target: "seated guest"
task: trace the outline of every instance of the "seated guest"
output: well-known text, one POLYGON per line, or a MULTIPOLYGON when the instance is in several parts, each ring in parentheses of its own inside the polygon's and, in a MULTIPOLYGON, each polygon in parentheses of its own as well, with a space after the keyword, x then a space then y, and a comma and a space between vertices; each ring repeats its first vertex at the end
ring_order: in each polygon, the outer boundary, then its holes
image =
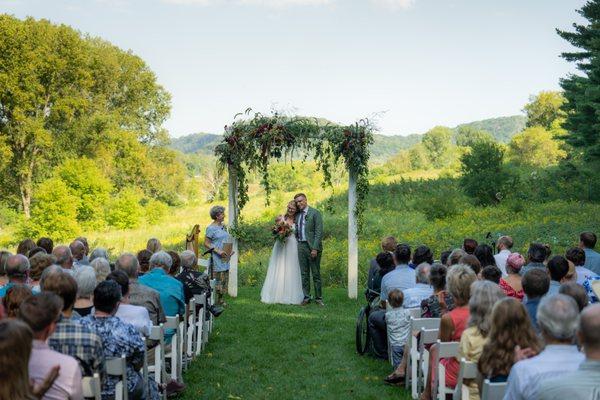
POLYGON ((118 270, 116 270, 107 276, 107 280, 117 282, 121 289, 122 296, 115 316, 119 318, 123 321, 132 325, 137 329, 139 333, 146 337, 149 336, 152 325, 147 309, 141 306, 129 304, 129 280, 125 272, 118 270))
POLYGON ((387 294, 394 289, 406 290, 415 286, 415 272, 408 264, 411 258, 411 248, 406 244, 399 244, 394 251, 394 260, 396 265, 395 269, 387 274, 382 278, 381 289, 381 300, 382 302, 387 300, 387 294))
POLYGON ((26 285, 28 280, 30 270, 30 266, 29 261, 26 256, 19 254, 15 254, 7 258, 5 270, 8 278, 8 283, 1 288, 0 289, 0 298, 5 296, 7 291, 13 286, 19 284, 26 285))
POLYGON ((549 378, 541 382, 538 393, 539 400, 562 399, 591 399, 599 397, 600 367, 600 305, 593 305, 584 310, 581 314, 577 333, 578 341, 582 345, 585 356, 585 361, 579 365, 576 371, 564 374, 558 379, 549 378))
POLYGON ((89 257, 89 261, 90 263, 96 259, 98 258, 102 258, 108 261, 109 261, 109 255, 107 250, 103 248, 95 248, 92 252, 89 257))
MULTIPOLYGON (((477 280, 476 275, 469 266, 459 264, 449 269, 447 276, 447 287, 454 300, 455 308, 441 317, 439 336, 440 341, 445 342, 459 342, 470 318, 468 303, 471 295, 470 289, 473 282, 477 280)), ((455 387, 460 365, 456 358, 451 358, 440 358, 440 364, 444 365, 446 373, 446 385, 450 387, 455 387)), ((431 374, 432 368, 429 368, 425 389, 421 398, 427 399, 431 398, 431 374)), ((437 354, 437 347, 435 344, 430 350, 430 366, 434 356, 437 354)))
POLYGON ((482 268, 491 265, 496 265, 495 260, 493 253, 493 249, 489 245, 485 244, 479 244, 476 248, 473 254, 480 262, 482 268))
POLYGON ((96 276, 97 283, 104 281, 111 271, 110 265, 109 261, 100 257, 93 260, 90 264, 94 271, 96 276))
POLYGON ((160 300, 160 296, 159 292, 147 286, 143 285, 138 282, 138 273, 140 269, 137 257, 130 253, 124 253, 116 260, 115 267, 116 270, 120 270, 126 273, 129 279, 129 303, 133 305, 140 306, 146 308, 153 325, 157 326, 166 321, 166 317, 160 300))
MULTIPOLYGON (((505 295, 498 285, 490 281, 484 280, 474 282, 471 287, 471 296, 469 300, 469 310, 470 318, 468 324, 468 328, 465 329, 460 338, 459 353, 457 360, 463 358, 472 362, 477 363, 481 355, 491 329, 491 311, 496 302, 503 298, 505 295)), ((469 390, 471 400, 478 400, 479 396, 478 387, 476 382, 472 381, 467 383, 469 390)))
POLYGON ((75 239, 69 246, 73 259, 73 265, 75 270, 84 265, 89 265, 89 262, 86 260, 84 260, 85 254, 85 245, 81 242, 75 239))
POLYGON ((562 281, 568 273, 569 269, 568 261, 564 257, 560 256, 556 256, 549 260, 547 266, 550 277, 551 278, 548 293, 548 295, 557 294, 561 285, 562 281))
POLYGON ((90 314, 93 308, 93 293, 97 283, 95 272, 92 267, 81 267, 74 275, 77 285, 77 297, 74 306, 74 310, 77 314, 78 317, 84 317, 90 314))
POLYGON ((404 299, 403 304, 403 308, 407 309, 410 308, 419 308, 422 302, 434 293, 429 281, 429 276, 431 265, 427 263, 420 263, 415 270, 416 276, 415 281, 416 283, 414 287, 407 289, 403 291, 404 299))
POLYGON ((137 257, 139 265, 139 275, 141 276, 147 272, 148 272, 149 268, 149 262, 151 257, 153 253, 148 250, 144 249, 145 250, 142 250, 137 253, 137 257))
POLYGON ((378 265, 372 277, 369 278, 368 283, 368 298, 370 302, 377 302, 373 307, 379 308, 380 300, 381 284, 383 277, 394 269, 395 265, 392 253, 384 251, 377 255, 375 260, 378 265))
POLYGON ((430 248, 424 245, 421 245, 416 248, 412 257, 412 260, 409 266, 414 269, 419 265, 423 263, 428 263, 429 265, 433 264, 433 254, 430 249, 430 248))
POLYGON ((68 273, 60 272, 61 273, 51 274, 44 282, 44 292, 49 292, 58 295, 63 301, 62 315, 56 325, 55 332, 49 337, 48 344, 50 348, 63 354, 70 355, 79 361, 84 376, 90 376, 96 373, 104 374, 104 358, 102 341, 100 337, 89 329, 72 320, 73 307, 77 296, 77 283, 73 277, 68 273))
MULTIPOLYGON (((168 275, 172 262, 171 258, 167 252, 159 251, 153 254, 150 260, 150 271, 138 280, 140 284, 145 285, 159 292, 162 306, 166 316, 173 316, 178 315, 182 318, 185 314, 185 301, 183 291, 183 284, 176 279, 168 275)), ((168 329, 165 333, 165 341, 169 342, 174 332, 168 329)))
POLYGON ((445 265, 447 265, 448 259, 450 255, 453 252, 450 250, 445 251, 441 252, 440 257, 440 264, 445 265))
POLYGON ((421 302, 421 316, 424 318, 439 318, 448 311, 451 311, 454 307, 453 297, 446 290, 446 279, 447 269, 443 264, 435 263, 431 266, 429 280, 433 290, 433 294, 421 302))
POLYGON ((33 333, 32 351, 29 361, 29 378, 36 383, 42 382, 56 365, 60 366, 60 371, 55 381, 45 394, 44 399, 83 399, 81 370, 76 359, 68 355, 63 354, 51 349, 47 343, 49 337, 53 334, 63 306, 61 298, 53 293, 43 292, 37 295, 30 297, 21 304, 19 312, 19 318, 29 325, 33 333))
MULTIPOLYGON (((106 359, 127 356, 127 382, 126 386, 130 399, 144 399, 146 392, 146 385, 150 384, 151 399, 158 399, 158 389, 153 378, 147 382, 143 382, 142 375, 138 372, 143 364, 145 349, 145 344, 142 337, 132 325, 126 323, 115 317, 121 297, 121 288, 115 281, 105 281, 98 284, 94 292, 94 301, 95 313, 79 320, 81 324, 99 335, 103 343, 104 355, 106 359)), ((120 378, 116 376, 107 376, 102 385, 102 398, 114 398, 116 384, 120 378)))
MULTIPOLYGON (((374 280, 378 271, 381 267, 376 260, 377 256, 371 260, 370 263, 367 282, 367 287, 372 288, 376 286, 380 288, 381 284, 380 281, 378 285, 375 284, 374 280)), ((382 240, 381 245, 382 252, 393 253, 397 244, 396 239, 392 236, 388 236, 382 240)), ((380 273, 379 281, 382 275, 380 273)), ((376 291, 379 292, 379 290, 376 291)))
POLYGON ((24 257, 29 257, 29 251, 36 247, 35 243, 32 239, 28 238, 20 242, 17 248, 17 254, 20 254, 26 256, 24 257))
POLYGON ((513 297, 520 301, 523 299, 524 295, 522 284, 522 278, 519 272, 525 262, 523 256, 518 253, 511 253, 506 261, 506 276, 500 279, 499 285, 508 297, 513 297))
POLYGON ((544 296, 540 303, 537 315, 537 319, 545 346, 544 350, 534 357, 519 361, 513 365, 509 375, 505 398, 510 399, 539 399, 540 381, 551 378, 556 381, 564 382, 565 373, 575 371, 584 359, 583 354, 578 351, 577 346, 573 344, 578 321, 578 310, 575 301, 570 297, 560 294, 544 296))
POLYGON ((494 306, 492 310, 490 331, 478 362, 478 368, 483 378, 489 379, 493 382, 505 382, 515 361, 515 348, 526 350, 528 354, 536 355, 541 347, 531 323, 527 311, 521 302, 514 298, 509 297, 498 301, 494 306))
POLYGON ((472 255, 474 254, 475 250, 478 245, 478 243, 475 239, 465 238, 463 242, 462 250, 467 254, 472 255))
POLYGON ((502 275, 505 276, 507 275, 506 267, 506 263, 508 258, 511 253, 511 250, 513 246, 513 239, 509 236, 503 236, 498 239, 497 246, 498 253, 494 255, 494 258, 496 263, 495 265, 502 271, 502 275))
POLYGON ((19 285, 14 285, 7 291, 5 296, 2 299, 2 303, 6 313, 6 318, 17 318, 20 306, 25 300, 33 295, 32 291, 27 285, 17 284, 19 285))
POLYGON ((490 281, 498 285, 499 284, 502 277, 502 273, 500 269, 496 266, 492 265, 488 265, 481 270, 481 278, 484 280, 490 281))
POLYGON ((60 266, 68 273, 73 275, 75 271, 73 267, 73 259, 71 251, 69 247, 60 245, 54 248, 52 253, 56 259, 56 264, 60 266))
POLYGON ((53 255, 44 253, 38 253, 29 258, 30 266, 30 275, 29 273, 30 280, 29 284, 34 292, 40 292, 39 281, 44 270, 51 265, 52 265, 57 261, 53 255))
POLYGON ((524 294, 528 297, 524 301, 524 305, 530 317, 533 326, 536 333, 539 333, 539 328, 537 322, 537 309, 542 297, 549 291, 550 281, 548 274, 544 271, 538 268, 534 268, 522 277, 522 282, 524 294))
POLYGON ((586 291, 584 287, 574 282, 569 282, 561 285, 559 289, 559 293, 566 295, 573 298, 577 304, 580 312, 588 305, 589 299, 586 291))
POLYGON ((568 266, 568 271, 564 278, 561 280, 561 284, 572 282, 576 283, 577 279, 576 274, 576 270, 575 266, 571 261, 567 260, 568 266))
POLYGON ((520 275, 523 276, 531 269, 540 269, 545 271, 546 269, 544 262, 546 259, 546 248, 543 244, 537 243, 531 243, 527 255, 527 259, 528 263, 520 269, 520 275))
POLYGON ((450 267, 459 264, 461 258, 467 255, 467 254, 464 250, 460 249, 454 249, 450 254, 448 257, 446 266, 450 267))
POLYGON ((580 234, 580 240, 579 247, 583 249, 585 253, 585 262, 584 267, 598 275, 600 275, 600 253, 593 250, 595 247, 597 241, 597 237, 595 233, 591 232, 584 232, 580 234))
POLYGON ((583 285, 584 281, 589 277, 598 277, 598 275, 592 271, 584 267, 586 259, 585 253, 583 249, 575 247, 567 250, 565 257, 575 265, 576 271, 576 280, 578 284, 583 285))
POLYGON ((154 238, 150 238, 147 242, 147 245, 146 250, 150 251, 153 254, 157 252, 162 250, 162 247, 161 243, 158 239, 154 238))
POLYGON ((392 347, 392 364, 395 370, 392 374, 385 378, 385 381, 389 383, 398 383, 404 376, 404 372, 395 373, 403 358, 404 350, 410 330, 410 314, 403 304, 404 297, 402 291, 398 289, 394 289, 389 294, 389 304, 391 308, 388 309, 385 316, 389 338, 389 342, 392 347))
POLYGON ((45 249, 47 254, 52 254, 54 244, 52 239, 48 237, 41 237, 41 238, 37 240, 36 245, 45 249))
POLYGON ((44 248, 37 246, 30 250, 28 254, 28 258, 30 259, 35 255, 39 253, 48 254, 44 248))
POLYGON ((176 277, 176 275, 178 275, 180 271, 181 261, 178 253, 174 251, 168 251, 167 253, 171 256, 172 262, 171 268, 170 269, 168 273, 171 276, 176 277))
POLYGON ((479 276, 482 267, 480 261, 474 255, 470 255, 469 254, 462 256, 459 261, 460 264, 465 265, 470 267, 477 276, 479 276))
POLYGON ((6 275, 6 263, 8 258, 12 255, 10 252, 6 251, 0 251, 0 288, 7 284, 8 282, 8 278, 6 275))
POLYGON ((85 237, 80 236, 75 239, 77 241, 81 242, 84 246, 84 253, 81 262, 84 265, 89 265, 90 260, 89 260, 88 256, 90 248, 89 249, 89 244, 87 238, 85 237))
POLYGON ((210 281, 207 274, 198 271, 197 259, 193 251, 185 250, 179 255, 182 272, 176 277, 183 285, 186 305, 194 295, 199 295, 210 292, 210 281))

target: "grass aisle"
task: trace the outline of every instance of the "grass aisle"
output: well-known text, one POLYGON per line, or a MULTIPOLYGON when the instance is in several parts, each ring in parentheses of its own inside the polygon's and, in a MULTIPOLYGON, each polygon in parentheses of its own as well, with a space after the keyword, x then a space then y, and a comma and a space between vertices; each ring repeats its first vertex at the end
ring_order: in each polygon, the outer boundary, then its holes
POLYGON ((348 300, 345 289, 325 289, 326 307, 322 308, 312 304, 306 307, 262 304, 259 299, 260 288, 240 288, 238 299, 228 299, 229 307, 215 322, 213 333, 205 351, 192 365, 184 377, 188 386, 183 399, 340 399, 344 398, 371 399, 409 399, 409 395, 402 389, 385 385, 381 379, 390 372, 390 364, 355 354, 354 343, 355 317, 363 301, 348 300))

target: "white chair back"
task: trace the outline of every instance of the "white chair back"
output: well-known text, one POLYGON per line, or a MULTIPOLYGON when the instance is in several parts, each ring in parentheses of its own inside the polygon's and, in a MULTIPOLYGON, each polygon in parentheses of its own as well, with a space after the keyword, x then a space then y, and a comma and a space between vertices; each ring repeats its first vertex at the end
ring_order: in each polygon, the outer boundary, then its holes
POLYGON ((437 344, 438 349, 435 357, 433 361, 433 365, 436 365, 438 370, 432 386, 432 398, 440 400, 445 400, 447 394, 453 394, 454 389, 446 387, 445 372, 445 366, 439 360, 443 358, 450 358, 458 356, 459 346, 459 342, 442 342, 438 339, 437 344))
POLYGON ((100 376, 97 372, 91 377, 83 377, 82 380, 83 396, 88 399, 101 400, 101 383, 100 376))
POLYGON ((416 319, 421 318, 421 308, 412 308, 408 309, 409 312, 411 317, 416 319))
POLYGON ((171 351, 164 356, 171 360, 171 379, 181 382, 182 378, 182 371, 181 348, 182 343, 181 340, 181 334, 179 322, 179 313, 175 316, 166 316, 166 322, 164 325, 165 330, 167 329, 171 329, 175 331, 171 339, 171 351))
POLYGON ((194 297, 190 299, 188 306, 187 322, 186 331, 186 343, 185 350, 186 358, 189 362, 186 362, 186 368, 195 355, 194 350, 194 346, 197 340, 196 333, 196 301, 194 297))
POLYGON ((120 379, 115 388, 115 400, 128 400, 127 375, 126 361, 126 357, 127 356, 123 355, 119 358, 113 358, 107 359, 105 365, 107 375, 118 376, 121 378, 120 379))
POLYGON ((469 399, 469 389, 468 385, 464 384, 464 379, 477 379, 479 375, 477 364, 473 362, 467 360, 463 357, 460 361, 460 367, 459 374, 457 379, 457 383, 454 390, 453 400, 469 399))
POLYGON ((507 385, 507 382, 495 383, 490 382, 489 379, 485 379, 482 390, 482 400, 502 400, 504 397, 507 385))
POLYGON ((431 329, 439 329, 441 318, 413 318, 411 321, 411 327, 410 331, 411 333, 408 337, 407 342, 409 351, 405 355, 407 362, 407 367, 405 375, 405 388, 408 390, 410 383, 412 398, 419 398, 418 372, 417 372, 420 367, 420 362, 419 351, 415 335, 420 332, 422 328, 431 329))
POLYGON ((195 319, 196 335, 195 333, 196 340, 194 350, 197 357, 203 349, 207 339, 208 328, 208 324, 205 318, 207 305, 206 298, 206 294, 204 293, 200 295, 194 295, 195 303, 202 306, 197 312, 195 309, 195 319))

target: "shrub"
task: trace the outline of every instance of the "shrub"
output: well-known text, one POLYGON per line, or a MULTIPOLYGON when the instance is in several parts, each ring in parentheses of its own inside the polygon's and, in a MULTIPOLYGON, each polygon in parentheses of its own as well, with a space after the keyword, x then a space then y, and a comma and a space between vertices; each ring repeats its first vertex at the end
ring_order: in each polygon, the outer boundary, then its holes
POLYGON ((126 188, 110 201, 109 204, 106 215, 106 221, 113 227, 121 229, 135 228, 139 225, 144 215, 144 209, 140 204, 141 196, 134 190, 130 188, 126 188))
POLYGON ((146 221, 151 225, 156 224, 161 221, 163 217, 168 213, 169 207, 165 204, 157 200, 152 199, 147 202, 144 208, 145 213, 146 217, 146 221))

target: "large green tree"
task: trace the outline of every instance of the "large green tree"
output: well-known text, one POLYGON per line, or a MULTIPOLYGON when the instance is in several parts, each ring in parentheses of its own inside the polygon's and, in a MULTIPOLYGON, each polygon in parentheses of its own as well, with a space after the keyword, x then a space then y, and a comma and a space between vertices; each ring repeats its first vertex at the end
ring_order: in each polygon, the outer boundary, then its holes
MULTIPOLYGON (((139 142, 152 146, 165 144, 167 136, 161 125, 169 114, 169 95, 156 81, 155 75, 140 58, 99 39, 89 38, 65 25, 55 25, 45 20, 38 21, 31 18, 22 20, 6 15, 0 15, 0 148, 9 155, 3 173, 6 178, 2 190, 8 194, 18 193, 23 211, 29 217, 35 183, 49 176, 53 167, 61 163, 64 159, 83 155, 96 158, 99 152, 121 135, 133 135, 139 142)), ((106 158, 114 155, 103 153, 106 158)))
POLYGON ((511 161, 518 165, 525 165, 537 167, 546 167, 558 163, 558 161, 566 156, 566 152, 560 148, 560 142, 554 139, 553 133, 541 126, 533 126, 514 136, 509 145, 509 156, 511 161))
POLYGON ((456 133, 455 138, 456 145, 464 147, 471 147, 474 143, 482 141, 494 141, 493 137, 488 131, 478 129, 469 125, 465 125, 458 128, 456 133))
POLYGON ((581 152, 587 160, 600 161, 600 0, 590 0, 578 11, 581 16, 587 20, 587 24, 573 24, 574 32, 557 30, 559 35, 580 50, 562 53, 562 57, 568 61, 576 63, 581 74, 571 74, 565 78, 561 79, 561 86, 564 91, 564 95, 567 100, 563 107, 567 114, 564 128, 569 132, 565 137, 566 142, 581 152))
POLYGON ((557 91, 542 91, 536 95, 531 97, 529 102, 524 106, 524 110, 527 115, 526 127, 540 126, 548 130, 553 130, 559 128, 562 124, 566 115, 565 111, 561 108, 565 105, 566 100, 562 93, 557 91))
POLYGON ((451 140, 452 136, 452 130, 446 127, 440 126, 436 126, 427 132, 423 137, 422 142, 434 167, 439 168, 443 167, 448 164, 450 159, 452 146, 451 140))

